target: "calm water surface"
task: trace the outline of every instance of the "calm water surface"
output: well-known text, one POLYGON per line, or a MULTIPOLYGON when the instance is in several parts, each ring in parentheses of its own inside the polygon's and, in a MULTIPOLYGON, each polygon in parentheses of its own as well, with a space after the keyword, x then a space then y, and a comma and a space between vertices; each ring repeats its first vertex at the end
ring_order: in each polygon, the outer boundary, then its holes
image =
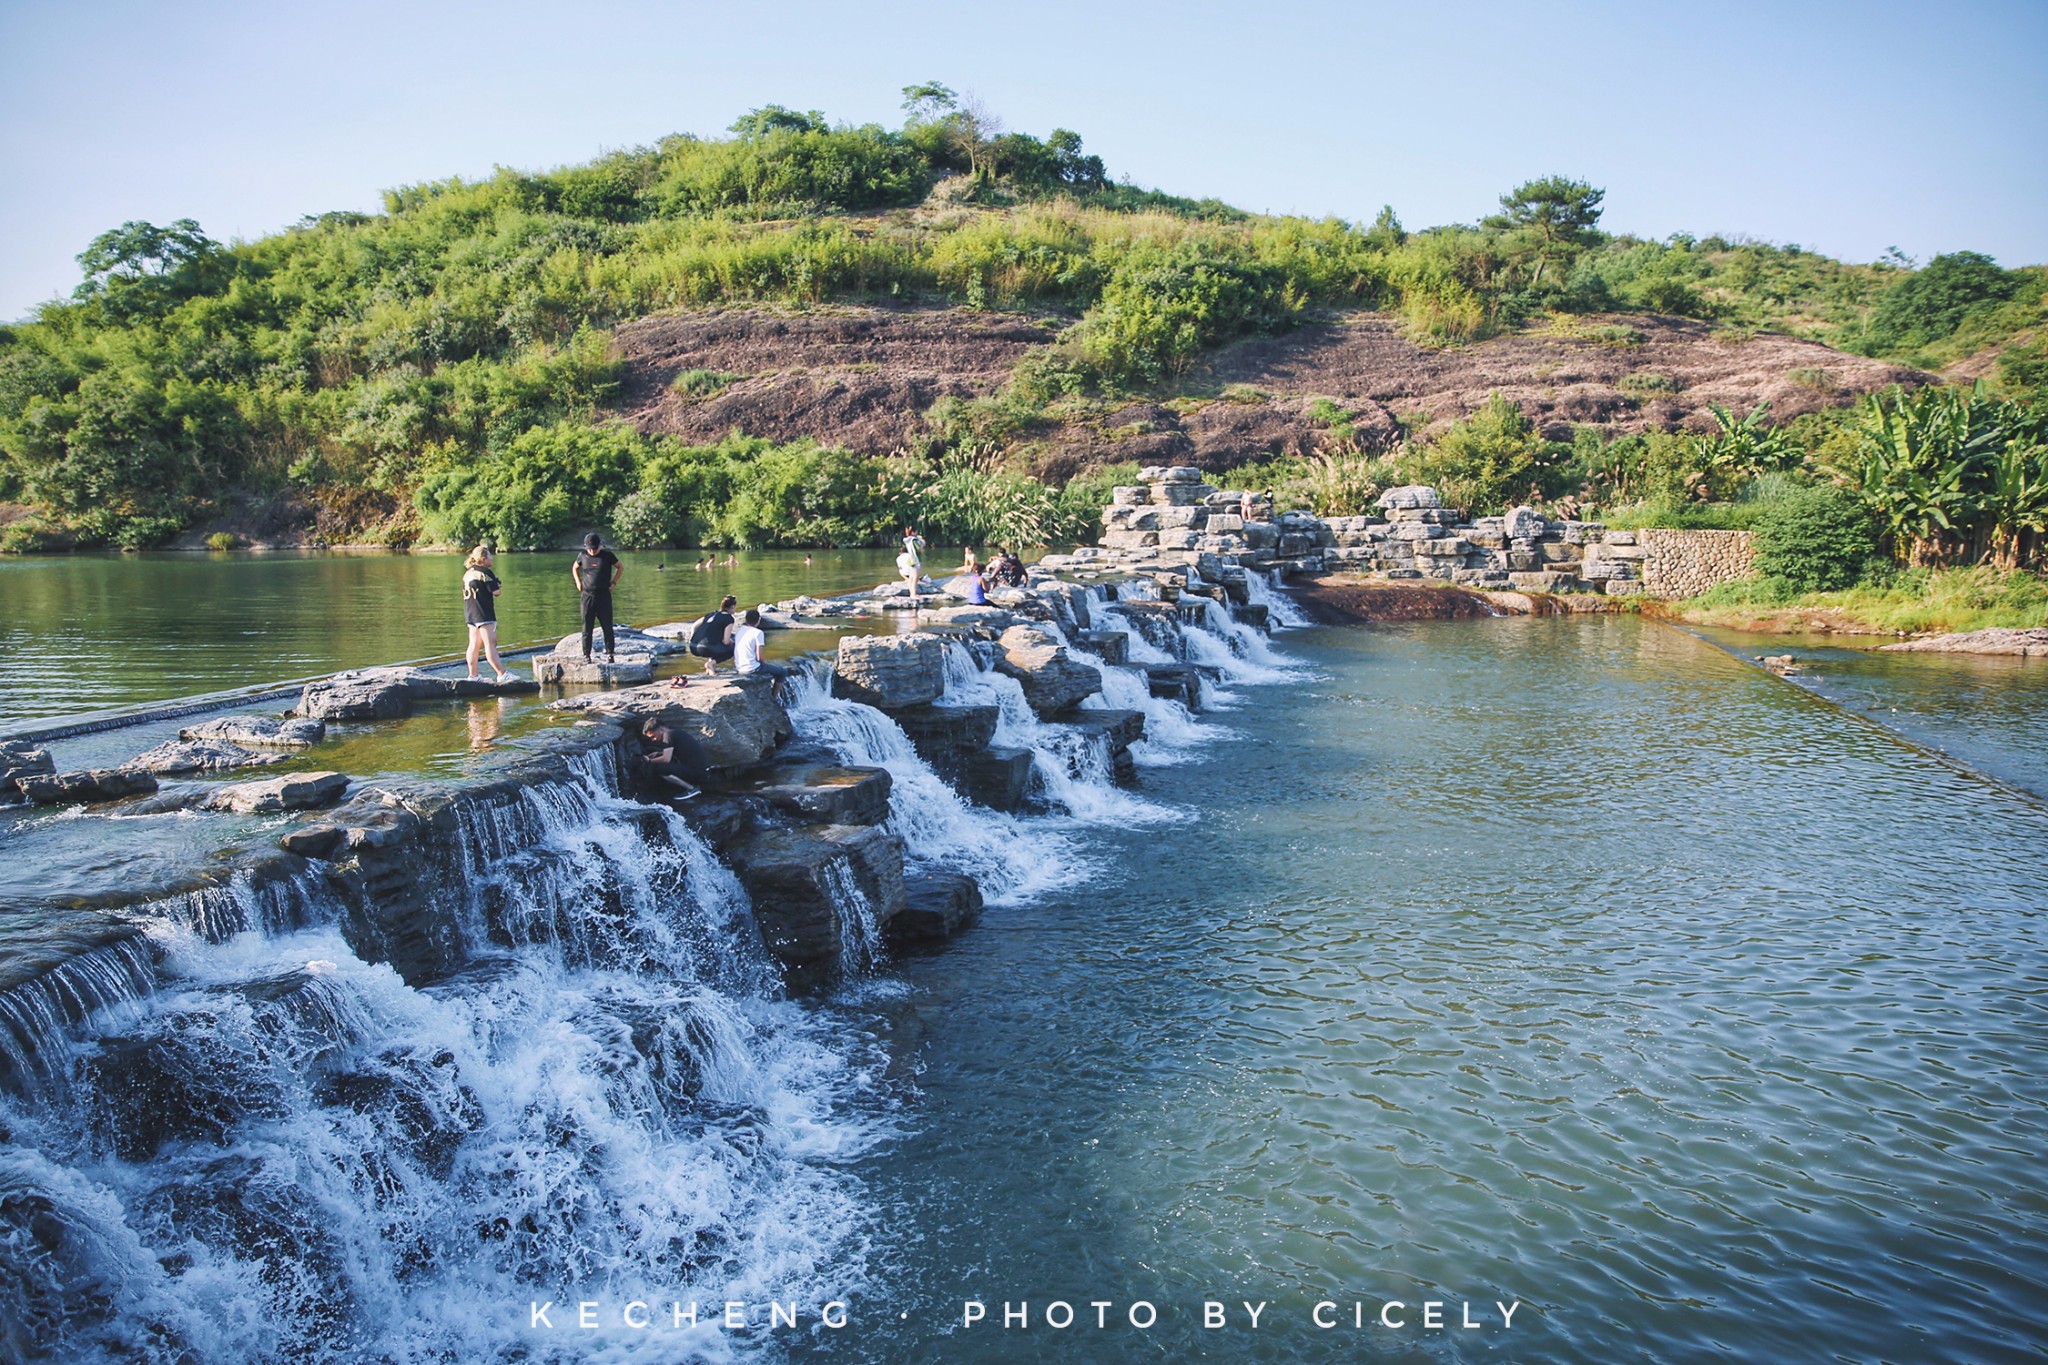
MULTIPOLYGON (((398 661, 457 654, 466 646, 460 591, 463 560, 455 554, 313 553, 92 555, 0 558, 0 727, 40 717, 69 715, 398 661)), ((824 596, 873 585, 894 573, 888 551, 816 551, 811 567, 797 551, 745 554, 737 567, 697 573, 681 552, 624 554, 627 570, 614 598, 619 621, 644 624, 696 618, 730 592, 747 605, 807 593, 824 596)), ((581 627, 568 553, 502 555, 495 566, 506 588, 497 601, 502 646, 549 642, 581 627)))
POLYGON ((821 1354, 879 1361, 1418 1359, 1752 1361, 2037 1359, 2048 1342, 2048 957, 2048 813, 2037 800, 1960 772, 1686 634, 1628 618, 1571 618, 1294 633, 1287 642, 1320 676, 1255 694, 1208 763, 1148 773, 1152 793, 1201 812, 1190 828, 1107 836, 1086 892, 996 915, 943 954, 906 964, 911 999, 879 1020, 917 1065, 919 1131, 872 1167, 891 1268, 858 1340, 822 1341, 821 1354), (1155 1329, 1093 1328, 1097 1300, 1117 1325, 1134 1299, 1159 1306, 1155 1329), (1052 1299, 1076 1304, 1085 1327, 1048 1329, 1041 1314, 1052 1299), (1227 1301, 1231 1328, 1202 1330, 1202 1300, 1227 1301), (1031 1304, 1030 1329, 1001 1328, 1004 1302, 1031 1304), (1386 1300, 1407 1303, 1401 1331, 1373 1325, 1386 1300), (1446 1331, 1421 1326, 1422 1301, 1445 1301, 1446 1331), (966 1299, 989 1303, 989 1323, 959 1326, 966 1299), (1326 1332, 1309 1315, 1323 1299, 1341 1305, 1326 1332), (1252 1332, 1238 1301, 1269 1304, 1252 1332), (1494 1301, 1523 1304, 1507 1331, 1494 1301))

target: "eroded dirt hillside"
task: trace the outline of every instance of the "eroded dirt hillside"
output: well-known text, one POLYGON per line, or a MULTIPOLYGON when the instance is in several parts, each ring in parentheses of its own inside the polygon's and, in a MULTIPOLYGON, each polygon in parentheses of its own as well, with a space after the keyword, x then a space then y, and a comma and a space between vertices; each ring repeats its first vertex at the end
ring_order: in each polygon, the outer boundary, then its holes
MULTIPOLYGON (((1532 331, 1445 350, 1417 346, 1384 316, 1356 314, 1226 346, 1189 377, 1188 396, 1105 407, 1087 419, 1048 424, 1030 436, 1037 471, 1058 479, 1092 465, 1128 460, 1184 462, 1216 470, 1271 454, 1308 454, 1331 445, 1329 422, 1311 411, 1318 398, 1349 411, 1352 438, 1369 447, 1465 416, 1496 392, 1516 402, 1555 439, 1577 424, 1596 424, 1617 432, 1704 427, 1715 402, 1741 414, 1767 400, 1776 421, 1848 402, 1894 383, 1918 384, 1932 377, 1784 335, 1717 336, 1709 323, 1635 314, 1583 320, 1571 331, 1532 331)), ((896 450, 924 430, 924 412, 943 396, 991 396, 1030 349, 1052 343, 1068 320, 959 310, 832 307, 809 312, 737 308, 645 319, 620 326, 615 336, 630 370, 621 408, 640 429, 712 442, 735 428, 779 441, 808 437, 878 455, 896 450), (672 391, 672 382, 688 371, 701 371, 697 393, 672 391)))

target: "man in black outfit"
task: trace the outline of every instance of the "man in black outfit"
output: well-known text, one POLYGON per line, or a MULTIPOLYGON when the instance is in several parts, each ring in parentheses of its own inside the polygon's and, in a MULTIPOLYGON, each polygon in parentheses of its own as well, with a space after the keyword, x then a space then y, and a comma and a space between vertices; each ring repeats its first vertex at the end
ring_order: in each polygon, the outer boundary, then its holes
POLYGON ((613 551, 603 546, 600 534, 593 532, 584 537, 583 548, 572 562, 572 574, 580 594, 582 629, 582 653, 585 660, 591 659, 593 626, 601 623, 607 662, 615 662, 612 590, 623 573, 623 565, 613 551))

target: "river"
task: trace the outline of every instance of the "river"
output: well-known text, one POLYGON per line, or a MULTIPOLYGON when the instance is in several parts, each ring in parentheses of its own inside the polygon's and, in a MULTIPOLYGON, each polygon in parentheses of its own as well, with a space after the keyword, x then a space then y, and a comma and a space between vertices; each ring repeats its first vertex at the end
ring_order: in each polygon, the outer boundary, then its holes
MULTIPOLYGON (((1769 676, 1708 639, 1631 617, 1567 617, 1286 631, 1267 664, 1240 660, 1224 703, 1146 755, 1139 788, 1020 819, 971 813, 899 772, 928 854, 971 862, 1002 890, 976 929, 822 1004, 794 1007, 750 984, 758 961, 675 954, 652 978, 551 959, 465 990, 410 991, 320 927, 182 947, 195 982, 238 981, 313 958, 352 993, 350 1046, 384 1067, 447 1044, 482 1118, 441 1177, 385 1172, 407 1195, 365 1216, 355 1130, 244 1076, 259 1102, 134 1163, 53 1118, 15 1107, 0 1176, 90 1206, 121 1273, 95 1272, 186 1336, 280 1353, 357 1333, 343 1358, 687 1359, 732 1356, 860 1361, 2038 1359, 2048 1230, 2039 1176, 2048 1121, 2047 806, 2029 790, 2040 671, 1982 674, 1983 705, 1937 704, 1954 662, 1915 656, 1857 672, 1853 700, 1769 676), (196 1194, 229 1161, 278 1163, 296 1149, 318 1157, 265 1235, 283 1267, 339 1261, 355 1315, 215 1260, 221 1211, 196 1194), (667 1118, 645 1089, 613 1090, 602 1019, 660 1005, 732 1040, 701 1096, 667 1118), (620 1321, 631 1301, 699 1300, 712 1320, 722 1293, 750 1299, 750 1328, 638 1329, 620 1321), (327 1251, 286 1253, 277 1228, 325 1216, 354 1230, 327 1251), (314 1322, 202 1326, 254 1301, 297 1304, 314 1322), (1879 722, 1889 706, 1941 714, 1949 744, 1879 722), (663 1227, 696 1229, 694 1252, 659 1252, 663 1227), (770 1327, 765 1301, 794 1303, 798 1326, 770 1327), (819 1321, 826 1302, 846 1302, 847 1327, 819 1321)), ((588 802, 545 815, 553 878, 599 877, 615 899, 661 876, 618 852, 621 811, 588 802)), ((805 693, 798 734, 902 765, 869 718, 805 693)), ((298 667, 276 656, 250 665, 251 682, 298 667)), ((227 1022, 189 999, 163 1017, 227 1022)))

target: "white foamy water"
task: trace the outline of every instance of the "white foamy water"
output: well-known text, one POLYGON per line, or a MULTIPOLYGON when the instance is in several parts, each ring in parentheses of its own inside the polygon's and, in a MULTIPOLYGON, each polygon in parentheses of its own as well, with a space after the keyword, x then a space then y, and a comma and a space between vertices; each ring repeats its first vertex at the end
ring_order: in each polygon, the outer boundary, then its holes
POLYGON ((899 726, 874 707, 830 695, 826 674, 806 671, 790 677, 787 694, 788 709, 799 737, 828 746, 845 764, 886 768, 892 776, 890 830, 903 838, 907 857, 967 873, 979 882, 985 901, 994 904, 1017 903, 1084 877, 1086 861, 1067 839, 1038 823, 972 805, 939 778, 916 752, 899 726))
MULTIPOLYGON (((748 1338, 709 1324, 725 1300, 827 1302, 864 1286, 867 1203, 845 1164, 891 1130, 877 1093, 882 1058, 825 1014, 779 999, 743 890, 680 818, 581 783, 541 787, 465 824, 456 874, 427 889, 468 922, 470 966, 423 990, 354 953, 317 878, 294 885, 302 929, 264 929, 278 911, 241 887, 243 931, 212 942, 221 915, 157 922, 158 990, 94 1015, 61 1091, 32 1106, 0 1103, 13 1143, 0 1159, 0 1203, 28 1200, 65 1228, 61 1261, 21 1262, 0 1292, 0 1309, 14 1325, 80 1312, 61 1332, 66 1360, 461 1359, 715 1360, 748 1350, 748 1338), (693 1332, 633 1330, 618 1315, 626 1302, 702 1301, 708 1325, 693 1332), (104 1317, 73 1307, 88 1284, 120 1304, 104 1317), (609 1305, 595 1332, 573 1326, 580 1300, 609 1305), (554 1299, 557 1333, 535 1332, 528 1309, 554 1299)), ((871 962, 871 936, 862 929, 852 951, 871 962)))
MULTIPOLYGON (((999 718, 994 744, 1033 752, 1035 796, 1056 813, 1063 813, 1078 823, 1132 827, 1175 822, 1189 818, 1188 814, 1146 799, 1113 784, 1107 743, 1101 737, 1077 732, 1073 727, 1040 721, 1027 703, 1020 681, 991 669, 983 670, 965 645, 949 646, 946 658, 946 692, 941 704, 996 706, 999 718)), ((1044 623, 1045 630, 1065 639, 1056 624, 1044 623)))
POLYGON ((1248 568, 1245 573, 1249 602, 1267 606, 1269 624, 1281 628, 1300 628, 1313 624, 1292 597, 1278 582, 1255 569, 1248 568))

